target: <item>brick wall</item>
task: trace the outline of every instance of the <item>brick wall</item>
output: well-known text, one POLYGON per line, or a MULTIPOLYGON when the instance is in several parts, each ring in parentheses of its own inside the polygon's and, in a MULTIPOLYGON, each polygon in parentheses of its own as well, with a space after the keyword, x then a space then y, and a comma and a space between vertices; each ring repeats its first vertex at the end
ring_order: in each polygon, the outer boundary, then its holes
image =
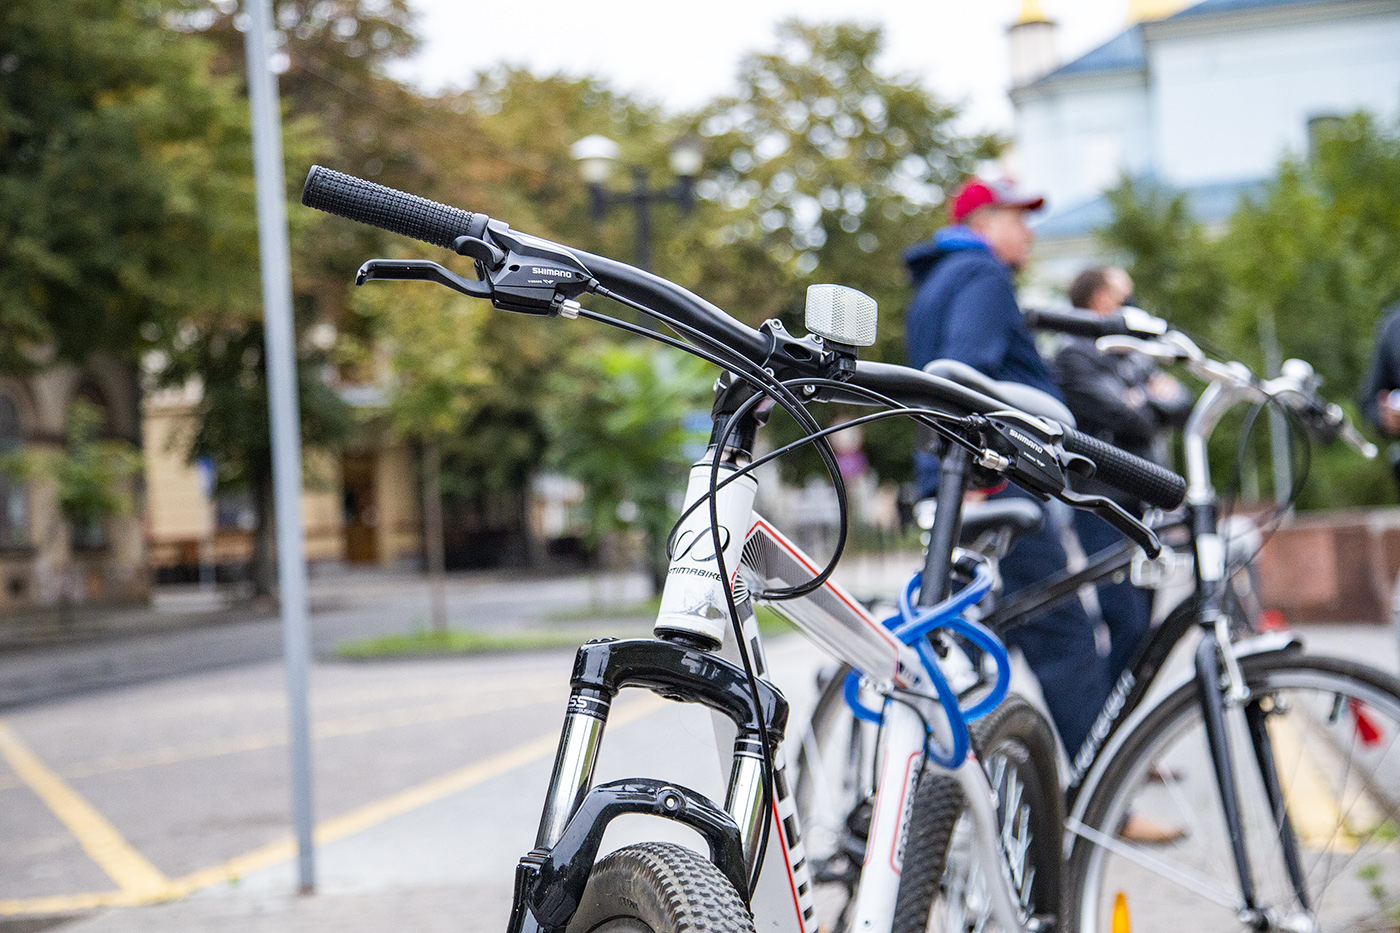
POLYGON ((1284 612, 1290 622, 1387 622, 1395 578, 1400 569, 1400 508, 1302 513, 1275 532, 1260 554, 1258 564, 1264 606, 1284 612))

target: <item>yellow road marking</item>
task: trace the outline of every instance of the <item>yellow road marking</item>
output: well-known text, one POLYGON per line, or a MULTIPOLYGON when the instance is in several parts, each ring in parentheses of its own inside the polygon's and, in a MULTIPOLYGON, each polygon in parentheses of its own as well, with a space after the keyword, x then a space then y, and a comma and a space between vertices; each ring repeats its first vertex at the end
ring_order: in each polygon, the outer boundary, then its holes
POLYGON ((4 721, 0 719, 0 752, 10 767, 66 826, 89 856, 127 895, 152 897, 170 885, 168 879, 128 843, 108 820, 40 760, 4 721))
MULTIPOLYGON (((63 770, 69 779, 87 777, 119 770, 130 770, 266 749, 286 745, 288 740, 285 728, 232 736, 205 742, 168 746, 130 754, 106 756, 72 765, 63 770)), ((546 701, 533 693, 527 700, 519 696, 503 697, 492 703, 476 699, 465 699, 372 714, 344 717, 315 723, 312 737, 319 739, 348 736, 386 729, 437 722, 535 705, 546 701)), ((20 786, 20 782, 0 777, 0 791, 20 786)))
POLYGON ((1274 715, 1267 720, 1287 809, 1296 833, 1303 844, 1313 849, 1355 852, 1357 845, 1356 838, 1343 823, 1338 799, 1317 764, 1294 723, 1288 715, 1274 715))
MULTIPOLYGON (((549 755, 557 747, 558 734, 549 733, 480 762, 461 768, 325 821, 318 825, 313 833, 316 845, 323 845, 363 831, 385 821, 477 785, 549 755)), ((106 906, 136 906, 182 897, 200 889, 223 883, 292 859, 296 855, 294 839, 288 837, 170 882, 162 877, 159 889, 139 893, 127 890, 0 901, 0 916, 9 915, 55 913, 106 906)), ((617 707, 609 718, 609 727, 622 726, 658 711, 663 705, 660 699, 647 693, 617 707)))

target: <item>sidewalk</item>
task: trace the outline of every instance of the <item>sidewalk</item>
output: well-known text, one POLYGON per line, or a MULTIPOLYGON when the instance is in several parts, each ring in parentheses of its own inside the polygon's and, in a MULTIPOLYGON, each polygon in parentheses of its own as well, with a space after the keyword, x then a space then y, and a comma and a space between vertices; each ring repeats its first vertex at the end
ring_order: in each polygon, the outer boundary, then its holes
MULTIPOLYGON (((188 587, 158 593, 150 609, 123 609, 88 625, 84 636, 68 643, 0 652, 0 710, 77 693, 217 668, 278 659, 282 653, 280 618, 272 610, 223 606, 208 599, 203 607, 194 607, 188 587)), ((449 623, 453 628, 500 631, 539 628, 550 614, 592 605, 630 606, 647 599, 647 582, 641 573, 548 576, 479 572, 450 575, 446 586, 449 623)), ((327 657, 344 641, 427 628, 429 616, 429 591, 425 577, 415 574, 348 573, 312 579, 310 589, 312 653, 327 657)), ((556 630, 572 626, 585 633, 591 621, 546 624, 556 630)))

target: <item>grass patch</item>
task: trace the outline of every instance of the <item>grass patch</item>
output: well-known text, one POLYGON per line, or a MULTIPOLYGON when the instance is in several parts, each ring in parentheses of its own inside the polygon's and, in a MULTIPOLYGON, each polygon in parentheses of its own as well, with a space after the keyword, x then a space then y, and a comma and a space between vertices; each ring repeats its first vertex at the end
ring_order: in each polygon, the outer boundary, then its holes
POLYGON ((758 626, 761 634, 767 636, 775 636, 796 631, 795 627, 783 618, 768 605, 759 605, 755 607, 758 626))
POLYGON ((549 632, 487 633, 458 630, 428 631, 383 636, 343 643, 335 649, 336 656, 345 659, 367 659, 466 655, 484 653, 519 651, 576 646, 581 642, 577 633, 549 632))
MULTIPOLYGON (((554 612, 545 617, 546 622, 574 622, 598 619, 612 619, 655 618, 660 609, 660 596, 645 602, 615 606, 595 606, 567 609, 554 612)), ((757 605, 755 609, 760 631, 763 635, 774 636, 794 631, 794 627, 766 605, 757 605)))
POLYGON ((659 611, 660 595, 640 603, 609 605, 592 604, 587 606, 566 608, 554 611, 543 617, 545 622, 574 622, 603 619, 626 619, 655 617, 659 611))

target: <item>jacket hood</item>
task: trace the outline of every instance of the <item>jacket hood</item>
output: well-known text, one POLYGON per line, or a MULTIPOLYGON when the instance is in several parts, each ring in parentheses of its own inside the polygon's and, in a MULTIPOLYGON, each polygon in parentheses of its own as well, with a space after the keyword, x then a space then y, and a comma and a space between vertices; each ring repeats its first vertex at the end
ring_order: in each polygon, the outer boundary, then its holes
POLYGON ((956 252, 968 250, 982 250, 991 255, 989 246, 983 238, 966 226, 954 225, 939 229, 931 239, 914 245, 906 250, 903 256, 913 284, 916 288, 944 258, 956 252))

